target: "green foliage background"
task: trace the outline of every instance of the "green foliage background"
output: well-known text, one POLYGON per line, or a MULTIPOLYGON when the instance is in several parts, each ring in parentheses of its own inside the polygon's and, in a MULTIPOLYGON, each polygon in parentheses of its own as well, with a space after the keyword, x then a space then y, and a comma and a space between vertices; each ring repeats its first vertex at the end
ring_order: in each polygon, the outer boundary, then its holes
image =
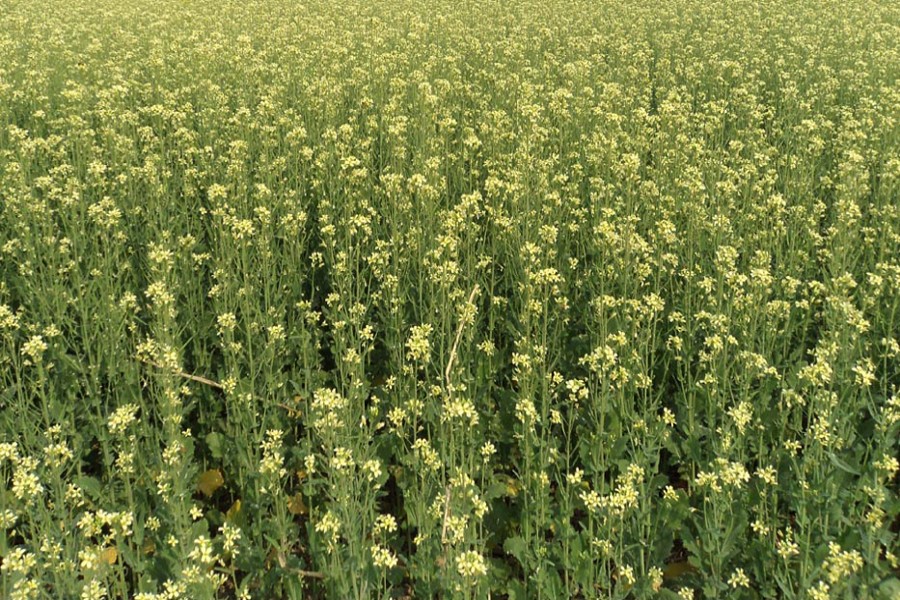
POLYGON ((228 598, 897 598, 900 422, 900 5, 876 1, 360 1, 5 0, 0 7, 0 585, 0 597, 164 600, 228 598))

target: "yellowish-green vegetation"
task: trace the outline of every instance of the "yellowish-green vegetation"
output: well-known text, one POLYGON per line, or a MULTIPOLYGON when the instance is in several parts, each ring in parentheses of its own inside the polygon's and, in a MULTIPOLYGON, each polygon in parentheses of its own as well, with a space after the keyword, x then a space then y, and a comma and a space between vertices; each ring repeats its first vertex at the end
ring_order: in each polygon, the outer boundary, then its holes
POLYGON ((165 600, 320 598, 675 598, 894 599, 899 598, 900 293, 900 3, 857 0, 815 1, 315 0, 2 0, 0 21, 0 598, 165 600))

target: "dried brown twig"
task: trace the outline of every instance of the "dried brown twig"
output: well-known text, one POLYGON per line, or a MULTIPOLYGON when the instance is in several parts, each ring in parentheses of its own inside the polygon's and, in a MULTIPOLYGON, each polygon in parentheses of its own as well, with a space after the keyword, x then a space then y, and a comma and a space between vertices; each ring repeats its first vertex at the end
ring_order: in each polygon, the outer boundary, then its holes
MULTIPOLYGON (((454 341, 445 371, 445 381, 448 388, 450 387, 450 375, 454 361, 456 359, 458 347, 464 327, 466 324, 465 320, 461 320, 457 329, 454 341)), ((466 303, 471 304, 473 301, 480 288, 477 283, 473 288, 466 303)))
POLYGON ((180 377, 218 389, 225 389, 222 384, 204 377, 191 374, 177 370, 173 370, 151 361, 142 358, 138 358, 137 361, 161 370, 168 371, 172 374, 180 377))

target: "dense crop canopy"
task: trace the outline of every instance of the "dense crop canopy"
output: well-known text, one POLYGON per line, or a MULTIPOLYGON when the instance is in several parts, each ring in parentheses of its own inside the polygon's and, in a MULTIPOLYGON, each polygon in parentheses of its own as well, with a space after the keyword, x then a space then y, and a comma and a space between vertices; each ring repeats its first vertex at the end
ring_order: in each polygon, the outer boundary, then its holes
POLYGON ((899 598, 900 570, 900 3, 865 0, 486 0, 228 0, 0 0, 0 598, 99 599, 628 598, 899 598))

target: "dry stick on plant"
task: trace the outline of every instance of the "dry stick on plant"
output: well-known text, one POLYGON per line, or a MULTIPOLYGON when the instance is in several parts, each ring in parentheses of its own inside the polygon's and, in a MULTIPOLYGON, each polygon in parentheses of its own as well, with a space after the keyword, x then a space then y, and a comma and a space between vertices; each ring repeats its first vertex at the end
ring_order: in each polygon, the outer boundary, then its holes
MULTIPOLYGON (((167 368, 157 363, 138 357, 138 361, 158 369, 168 371, 177 376, 209 386, 218 389, 225 389, 222 384, 210 379, 181 371, 167 368)), ((312 571, 293 569, 292 571, 304 578, 319 579, 325 579, 324 573, 317 571, 312 571)), ((285 567, 284 557, 279 553, 278 557, 282 567, 285 567)), ((279 404, 283 408, 291 410, 287 405, 279 404)))
POLYGON ((293 568, 289 568, 284 553, 280 550, 275 550, 274 547, 271 553, 270 551, 269 557, 270 559, 273 553, 274 553, 278 561, 279 566, 281 568, 305 578, 314 579, 325 579, 325 574, 320 571, 311 571, 293 568))
MULTIPOLYGON (((445 371, 445 381, 448 388, 450 387, 450 374, 457 355, 458 346, 460 341, 464 326, 466 325, 466 319, 461 320, 457 329, 454 341, 445 371)), ((477 283, 472 290, 466 303, 471 305, 480 288, 477 283)))
POLYGON ((445 492, 445 502, 443 520, 441 532, 441 543, 446 546, 447 542, 446 537, 446 533, 448 525, 451 494, 451 488, 449 484, 447 484, 445 492))
MULTIPOLYGON (((171 370, 159 364, 139 357, 137 361, 162 370, 166 370, 177 376, 209 386, 218 389, 223 390, 224 386, 220 383, 210 379, 203 377, 176 370, 171 370)), ((276 403, 277 406, 289 412, 289 414, 299 414, 299 409, 291 407, 282 403, 276 403)))
MULTIPOLYGON (((463 330, 467 320, 461 319, 457 329, 444 375, 446 385, 449 391, 450 385, 450 376, 456 357, 463 330)), ((448 525, 450 510, 451 488, 448 484, 445 493, 445 502, 443 520, 441 532, 441 542, 445 547, 447 543, 446 534, 448 525)), ((471 305, 480 288, 477 283, 473 288, 466 303, 471 305)))
POLYGON ((324 579, 325 577, 324 573, 317 571, 294 570, 294 572, 300 575, 305 578, 320 579, 324 579))
POLYGON ((193 381, 218 389, 224 389, 223 385, 215 381, 199 376, 176 370, 170 369, 159 364, 142 358, 137 358, 138 361, 161 370, 169 371, 171 374, 193 381))

